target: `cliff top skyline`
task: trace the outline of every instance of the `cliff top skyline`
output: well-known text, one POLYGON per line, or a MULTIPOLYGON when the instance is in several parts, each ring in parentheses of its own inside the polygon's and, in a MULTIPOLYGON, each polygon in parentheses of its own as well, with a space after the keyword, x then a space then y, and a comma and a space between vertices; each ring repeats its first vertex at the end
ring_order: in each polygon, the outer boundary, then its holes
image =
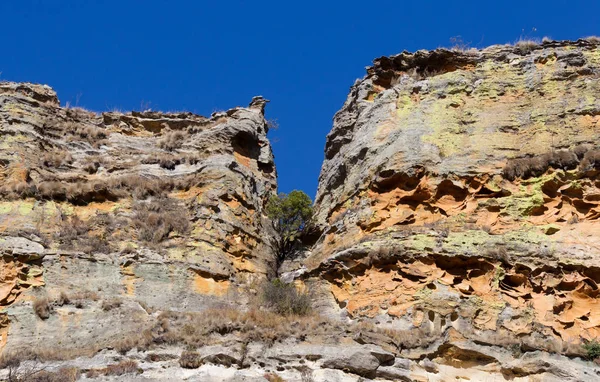
POLYGON ((247 105, 254 96, 259 94, 272 101, 267 108, 266 118, 275 120, 281 128, 270 132, 279 175, 279 190, 285 192, 301 188, 314 198, 327 133, 331 128, 333 115, 341 106, 353 81, 365 75, 364 69, 374 57, 459 44, 479 48, 494 44, 513 43, 520 39, 574 39, 600 33, 600 3, 549 1, 542 6, 514 1, 493 5, 468 1, 461 8, 438 0, 425 5, 382 1, 374 9, 359 1, 289 4, 271 1, 258 2, 180 2, 176 5, 156 0, 145 2, 143 8, 132 2, 81 3, 73 1, 47 2, 27 0, 0 4, 5 30, 9 31, 3 42, 6 53, 0 63, 0 80, 47 83, 56 90, 62 103, 97 111, 150 109, 166 111, 185 110, 208 116, 215 111, 247 105))

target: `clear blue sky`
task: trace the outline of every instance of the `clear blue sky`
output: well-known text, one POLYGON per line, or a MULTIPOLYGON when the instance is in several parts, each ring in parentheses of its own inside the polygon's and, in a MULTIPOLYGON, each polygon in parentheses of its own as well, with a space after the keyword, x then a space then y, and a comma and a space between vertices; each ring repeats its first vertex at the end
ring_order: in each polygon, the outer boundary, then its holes
POLYGON ((326 137, 331 127, 333 115, 343 104, 349 88, 376 56, 396 54, 403 50, 431 49, 450 45, 449 38, 458 35, 475 47, 516 41, 520 37, 574 39, 589 35, 600 35, 600 2, 596 1, 385 1, 205 1, 2 0, 0 4, 2 31, 0 62, 0 79, 46 83, 55 88, 63 104, 68 102, 97 111, 113 109, 130 110, 146 105, 156 110, 189 110, 203 115, 237 106, 246 106, 254 95, 262 95, 272 101, 267 108, 267 117, 278 120, 280 129, 271 133, 279 176, 280 192, 301 189, 314 197, 326 137))

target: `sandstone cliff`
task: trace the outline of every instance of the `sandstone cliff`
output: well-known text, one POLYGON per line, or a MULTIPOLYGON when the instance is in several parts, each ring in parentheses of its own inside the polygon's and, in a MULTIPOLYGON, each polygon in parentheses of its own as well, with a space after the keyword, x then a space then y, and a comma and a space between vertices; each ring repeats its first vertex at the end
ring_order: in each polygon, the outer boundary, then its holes
MULTIPOLYGON (((275 231, 262 211, 268 198, 278 188, 264 114, 265 100, 257 96, 247 108, 237 108, 205 118, 191 113, 113 112, 98 114, 75 108, 60 108, 56 94, 44 85, 0 83, 0 244, 3 261, 0 276, 0 328, 2 357, 25 350, 25 368, 44 367, 48 380, 83 380, 296 381, 600 381, 600 368, 583 358, 582 341, 600 337, 600 99, 600 48, 595 39, 572 42, 523 43, 469 51, 440 49, 379 58, 353 86, 328 135, 311 230, 304 255, 283 264, 281 279, 311 293, 314 313, 306 317, 281 316, 261 307, 257 297, 261 282, 273 274, 275 231)), ((10 368, 0 371, 0 379, 9 376, 10 368)))
POLYGON ((248 108, 237 108, 205 118, 191 113, 113 112, 98 114, 79 109, 61 108, 55 92, 45 86, 26 84, 2 83, 0 87, 0 174, 2 199, 0 203, 0 248, 3 252, 0 303, 4 308, 2 315, 2 343, 10 349, 42 343, 48 347, 62 345, 73 348, 97 348, 131 331, 141 330, 148 315, 142 306, 165 310, 202 310, 223 297, 237 295, 241 287, 264 278, 271 270, 274 254, 271 244, 274 233, 262 210, 270 194, 276 190, 276 175, 263 112, 266 100, 256 97, 248 108), (33 300, 45 300, 62 302, 45 320, 40 321, 30 306, 33 300), (102 303, 116 300, 122 311, 118 315, 101 307, 102 303))
POLYGON ((409 358, 436 357, 442 364, 500 372, 502 362, 483 348, 469 348, 473 343, 577 355, 580 341, 600 336, 599 288, 600 278, 600 145, 600 51, 595 41, 576 41, 489 47, 480 51, 421 51, 376 59, 365 78, 355 83, 328 136, 315 206, 316 222, 323 234, 305 261, 305 279, 321 292, 325 312, 355 319, 370 319, 393 328, 421 328, 423 335, 434 339, 429 352, 406 349, 400 353, 409 358))

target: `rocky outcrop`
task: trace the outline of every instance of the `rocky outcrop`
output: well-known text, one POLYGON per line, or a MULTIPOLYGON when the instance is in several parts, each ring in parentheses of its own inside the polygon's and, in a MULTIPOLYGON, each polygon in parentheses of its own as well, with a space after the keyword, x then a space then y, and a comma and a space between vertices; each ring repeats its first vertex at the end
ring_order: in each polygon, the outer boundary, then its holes
POLYGON ((151 309, 199 311, 216 303, 245 302, 247 286, 264 278, 272 269, 275 256, 271 243, 275 236, 270 222, 263 214, 263 207, 269 196, 276 191, 276 175, 264 115, 265 100, 257 96, 248 107, 215 113, 209 118, 187 113, 134 112, 126 114, 119 112, 95 113, 75 108, 61 108, 56 94, 50 87, 30 84, 0 83, 0 249, 2 253, 1 295, 2 315, 2 342, 9 350, 38 344, 58 348, 97 348, 131 332, 144 330, 151 309), (33 311, 36 305, 49 305, 50 314, 39 316, 33 311))
MULTIPOLYGON (((264 114, 265 100, 257 96, 247 108, 237 108, 205 118, 191 113, 113 112, 98 114, 75 108, 61 108, 55 93, 45 85, 0 83, 0 248, 3 256, 0 277, 0 363, 14 354, 23 361, 16 370, 37 370, 49 380, 83 380, 296 381, 591 381, 600 380, 600 368, 585 358, 582 342, 600 337, 600 145, 600 50, 596 39, 568 42, 523 43, 469 51, 440 49, 379 58, 353 87, 328 136, 313 220, 305 240, 310 248, 275 271, 275 231, 262 212, 268 197, 278 188, 264 114), (260 304, 259 283, 279 270, 281 281, 311 292, 313 315, 287 316, 273 313, 260 304)), ((3 363, 0 378, 7 378, 17 366, 3 363)))
MULTIPOLYGON (((600 337, 599 305, 600 227, 600 100, 600 50, 595 40, 571 42, 549 42, 463 51, 440 49, 379 58, 367 71, 367 76, 355 83, 344 106, 335 116, 333 129, 328 135, 316 202, 316 225, 322 234, 303 262, 305 269, 301 278, 319 293, 323 311, 355 320, 370 320, 391 328, 420 328, 428 338, 447 338, 449 330, 459 331, 467 342, 577 355, 581 354, 580 341, 600 337)), ((440 356, 439 361, 448 364, 449 358, 440 356)))

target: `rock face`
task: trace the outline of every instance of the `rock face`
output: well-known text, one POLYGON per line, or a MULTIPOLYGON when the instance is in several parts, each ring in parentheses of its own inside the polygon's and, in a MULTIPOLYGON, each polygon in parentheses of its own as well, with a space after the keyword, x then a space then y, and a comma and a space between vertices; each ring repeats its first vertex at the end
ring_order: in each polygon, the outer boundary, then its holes
MULTIPOLYGON (((335 116, 333 129, 328 135, 316 202, 316 224, 323 233, 305 260, 304 281, 320 292, 322 309, 332 316, 374 321, 391 328, 420 328, 425 336, 448 340, 449 330, 460 332, 461 341, 577 355, 580 340, 600 337, 600 304, 598 288, 600 281, 600 100, 600 50, 596 41, 580 40, 576 42, 547 42, 539 45, 493 46, 483 50, 458 51, 441 49, 379 58, 367 71, 367 76, 355 83, 344 106, 335 116)), ((452 365, 452 358, 438 351, 439 362, 452 365)), ((498 361, 481 359, 480 366, 498 361)))
POLYGON ((600 337, 600 52, 598 41, 591 39, 574 42, 523 43, 468 51, 440 49, 378 58, 362 80, 356 81, 328 136, 308 248, 300 257, 274 270, 276 233, 262 209, 278 185, 264 117, 265 99, 255 98, 248 108, 237 108, 205 118, 191 113, 113 112, 99 114, 60 106, 55 92, 43 85, 0 83, 0 336, 0 379, 39 368, 39 380, 82 380, 167 381, 600 381, 598 364, 583 359, 582 341, 600 337), (259 299, 260 282, 279 271, 281 281, 311 291, 314 312, 307 316, 284 316, 269 311, 259 299), (12 358, 23 361, 17 368, 4 362, 12 358))
POLYGON ((241 289, 272 272, 274 233, 270 222, 263 214, 263 207, 270 194, 276 191, 276 175, 264 117, 265 100, 257 96, 248 108, 236 108, 207 118, 189 113, 134 112, 127 114, 116 112, 97 114, 80 109, 61 108, 56 95, 50 87, 30 84, 0 83, 0 249, 3 255, 1 277, 2 341, 9 349, 43 343, 49 347, 67 343, 73 348, 93 347, 144 326, 149 314, 141 306, 164 310, 202 310, 218 301, 245 301, 241 289), (55 305, 51 314, 41 322, 30 305, 45 300, 55 305), (122 311, 118 316, 111 309, 111 303, 122 311))

